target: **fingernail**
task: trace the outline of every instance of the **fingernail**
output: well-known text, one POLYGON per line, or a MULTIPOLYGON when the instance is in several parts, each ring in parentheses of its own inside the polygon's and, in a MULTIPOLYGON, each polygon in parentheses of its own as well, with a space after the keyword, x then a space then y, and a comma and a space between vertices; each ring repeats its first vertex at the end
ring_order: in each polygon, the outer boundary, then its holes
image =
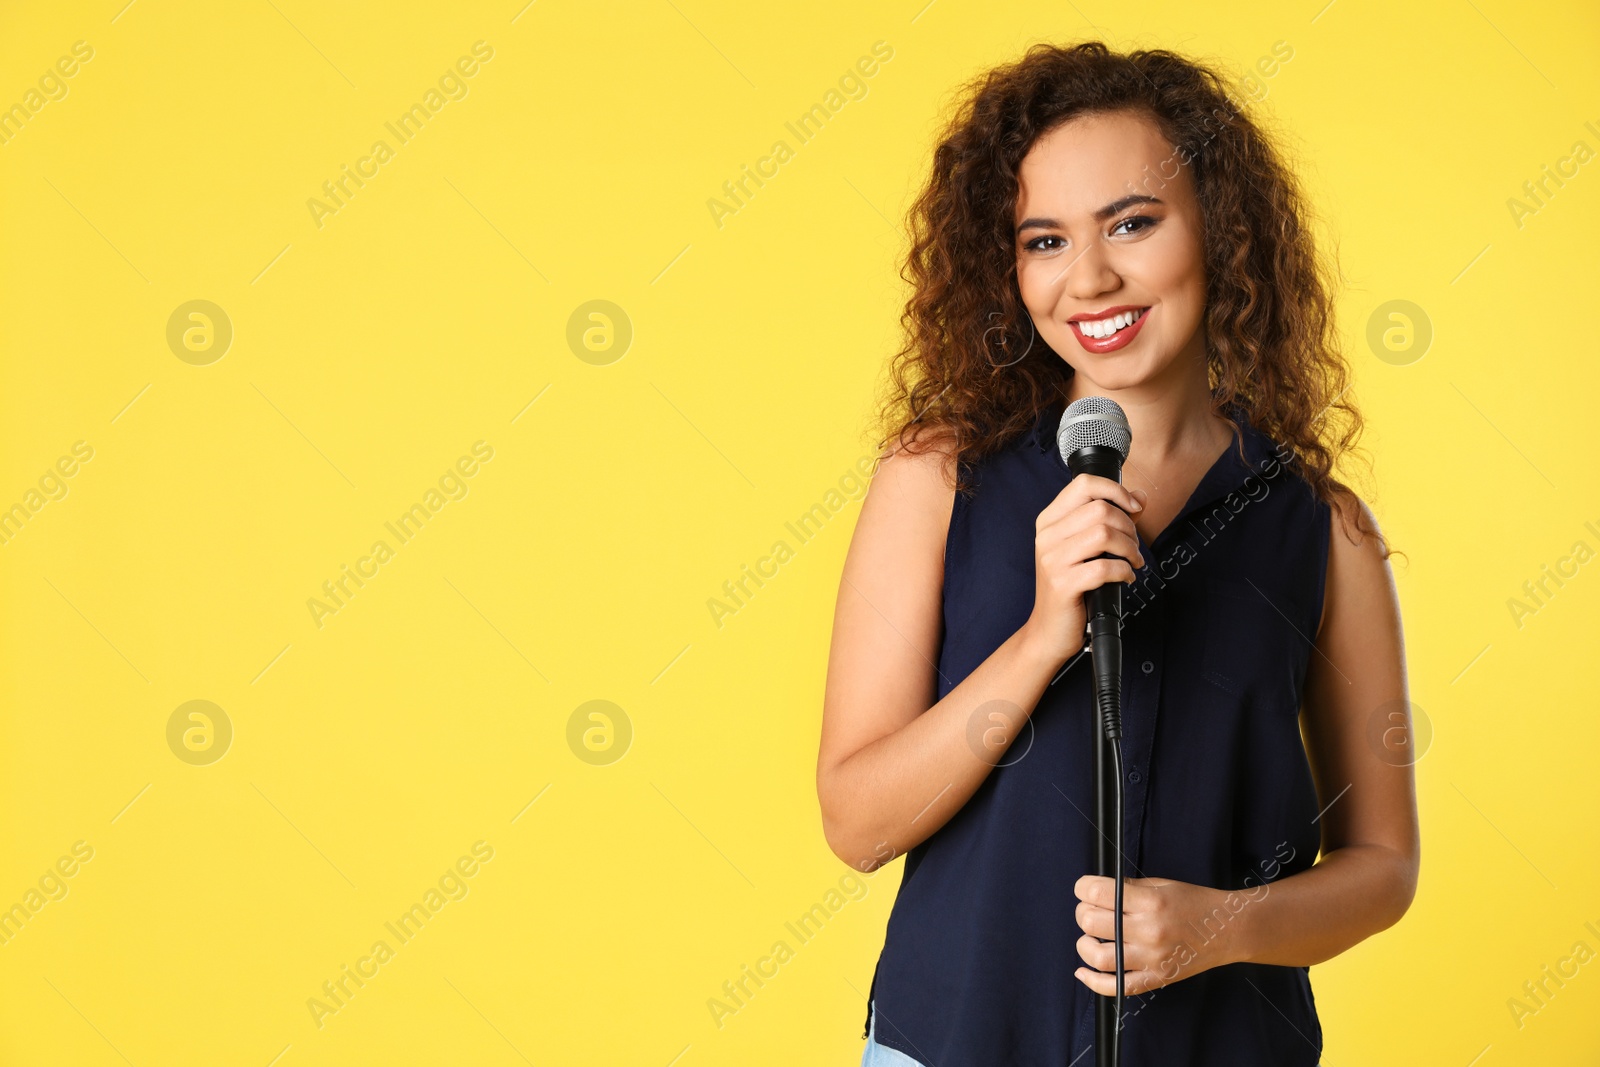
POLYGON ((1132 497, 1132 510, 1139 511, 1143 510, 1144 504, 1136 497, 1132 497))

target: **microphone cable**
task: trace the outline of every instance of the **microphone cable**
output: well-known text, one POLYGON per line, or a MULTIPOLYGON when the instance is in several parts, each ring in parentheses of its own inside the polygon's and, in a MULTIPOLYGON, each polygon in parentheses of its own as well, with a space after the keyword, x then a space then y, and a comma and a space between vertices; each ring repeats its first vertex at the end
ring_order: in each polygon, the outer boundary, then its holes
MULTIPOLYGON (((1097 844, 1096 870, 1103 869, 1105 802, 1105 747, 1110 747, 1115 779, 1113 786, 1114 908, 1115 997, 1111 1016, 1112 1032, 1104 1047, 1097 1047, 1096 1063, 1103 1067, 1120 1065, 1120 1035, 1125 994, 1125 971, 1123 925, 1123 869, 1124 775, 1121 749, 1122 589, 1120 582, 1109 582, 1085 593, 1084 602, 1092 665, 1092 691, 1101 732, 1096 743, 1096 830, 1102 837, 1097 844)), ((1121 467, 1128 457, 1132 436, 1125 412, 1116 402, 1105 396, 1086 396, 1066 404, 1057 432, 1057 446, 1064 463, 1074 476, 1085 473, 1121 483, 1121 467)), ((1098 1046, 1106 1019, 1103 1005, 1096 1008, 1096 1041, 1098 1046)), ((1102 553, 1101 558, 1116 558, 1114 553, 1102 553)))
MULTIPOLYGON (((1123 925, 1123 903, 1124 873, 1123 869, 1124 773, 1121 745, 1120 671, 1102 673, 1096 694, 1102 730, 1111 750, 1115 778, 1113 814, 1114 874, 1114 913, 1115 994, 1111 1048, 1111 1064, 1120 1065, 1120 1037, 1125 994, 1125 971, 1123 925)), ((1120 667, 1120 655, 1106 656, 1120 667)), ((1115 624, 1120 631, 1120 619, 1115 624)))
POLYGON ((1112 1051, 1112 1064, 1120 1064, 1120 1035, 1122 1023, 1125 984, 1123 922, 1123 858, 1121 844, 1123 829, 1123 763, 1119 737, 1111 742, 1112 753, 1117 780, 1114 809, 1114 833, 1117 844, 1115 863, 1114 940, 1116 981, 1112 1051))

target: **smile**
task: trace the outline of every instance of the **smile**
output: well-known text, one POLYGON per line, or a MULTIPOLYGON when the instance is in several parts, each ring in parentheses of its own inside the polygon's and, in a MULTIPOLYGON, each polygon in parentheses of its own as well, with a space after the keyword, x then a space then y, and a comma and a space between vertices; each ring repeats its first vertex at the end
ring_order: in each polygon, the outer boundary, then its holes
POLYGON ((1150 308, 1135 308, 1120 311, 1100 319, 1076 319, 1069 322, 1081 345, 1087 350, 1094 352, 1106 352, 1120 348, 1129 343, 1138 334, 1150 308))

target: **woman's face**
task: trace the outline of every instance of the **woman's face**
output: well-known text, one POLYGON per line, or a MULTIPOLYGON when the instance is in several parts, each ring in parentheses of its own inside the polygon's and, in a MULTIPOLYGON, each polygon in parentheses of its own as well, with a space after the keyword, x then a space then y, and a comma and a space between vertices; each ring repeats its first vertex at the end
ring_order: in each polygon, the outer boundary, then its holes
POLYGON ((1204 387, 1205 346, 1201 327, 1206 291, 1200 212, 1189 167, 1149 118, 1133 111, 1079 116, 1040 136, 1020 165, 1016 216, 1016 257, 1020 293, 1040 336, 1085 379, 1075 393, 1125 390, 1196 373, 1195 360, 1204 387))

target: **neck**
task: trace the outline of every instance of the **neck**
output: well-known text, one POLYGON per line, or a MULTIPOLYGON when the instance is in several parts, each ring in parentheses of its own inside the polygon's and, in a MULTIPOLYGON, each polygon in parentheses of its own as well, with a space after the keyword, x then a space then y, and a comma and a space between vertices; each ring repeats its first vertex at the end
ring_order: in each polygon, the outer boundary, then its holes
POLYGON ((1197 354, 1187 350, 1169 364, 1160 376, 1121 389, 1099 385, 1078 369, 1068 383, 1066 400, 1068 404, 1085 396, 1101 395, 1115 401, 1125 412, 1133 436, 1128 463, 1157 467, 1195 455, 1212 456, 1232 438, 1228 425, 1212 414, 1209 384, 1203 350, 1197 354))

